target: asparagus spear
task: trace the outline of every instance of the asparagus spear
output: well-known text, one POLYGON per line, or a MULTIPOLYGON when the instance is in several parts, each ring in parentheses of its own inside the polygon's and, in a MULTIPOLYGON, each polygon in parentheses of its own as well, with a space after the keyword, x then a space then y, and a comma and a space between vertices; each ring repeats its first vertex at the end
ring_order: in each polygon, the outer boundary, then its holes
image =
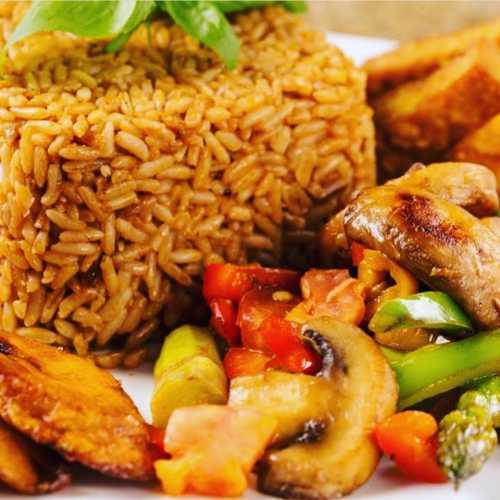
POLYGON ((437 452, 438 461, 445 473, 456 485, 479 471, 492 454, 497 444, 497 435, 494 427, 500 426, 500 376, 494 376, 477 383, 474 389, 466 391, 460 398, 457 408, 442 419, 439 425, 439 446, 437 452))
POLYGON ((500 373, 500 329, 492 331, 480 333, 472 337, 445 344, 429 345, 404 354, 387 348, 382 348, 396 374, 400 390, 399 408, 404 409, 431 397, 471 382, 482 377, 500 373))

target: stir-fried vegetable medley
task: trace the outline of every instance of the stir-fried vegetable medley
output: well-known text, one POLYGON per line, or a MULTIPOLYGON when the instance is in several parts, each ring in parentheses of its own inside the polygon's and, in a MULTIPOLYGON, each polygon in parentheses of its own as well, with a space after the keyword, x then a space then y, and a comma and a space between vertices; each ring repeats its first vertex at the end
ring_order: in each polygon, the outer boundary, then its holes
MULTIPOLYGON (((154 421, 166 428, 164 452, 177 437, 176 425, 182 412, 187 433, 194 415, 204 418, 219 412, 228 429, 238 428, 238 411, 256 411, 256 429, 246 431, 257 447, 249 451, 244 443, 233 458, 239 439, 234 436, 232 448, 205 451, 204 442, 191 442, 156 468, 167 492, 186 492, 230 495, 242 492, 246 485, 244 478, 253 467, 241 465, 258 462, 258 487, 263 492, 307 498, 327 497, 348 493, 368 479, 376 467, 380 452, 388 453, 403 472, 422 482, 462 481, 479 471, 495 449, 500 403, 500 329, 487 330, 480 327, 488 310, 449 288, 454 276, 445 274, 441 254, 423 254, 432 264, 429 280, 423 272, 429 264, 417 265, 404 246, 398 253, 394 249, 405 238, 411 239, 413 252, 418 252, 419 232, 429 231, 415 220, 385 251, 383 232, 377 235, 377 244, 363 234, 347 248, 352 261, 341 268, 311 269, 305 272, 228 264, 208 264, 204 275, 203 294, 211 313, 210 330, 185 326, 168 336, 155 369, 157 383, 152 404, 154 421), (204 452, 215 463, 224 463, 226 472, 198 466, 196 481, 190 480, 189 469, 204 452), (275 426, 272 437, 261 430, 272 421, 275 426), (168 483, 175 471, 182 483, 168 483), (187 404, 224 405, 186 408, 187 404), (446 276, 442 281, 435 279, 436 274, 446 276)), ((438 214, 448 210, 448 203, 456 218, 454 231, 461 231, 459 224, 478 224, 475 217, 449 201, 443 203, 431 217, 432 205, 426 207, 432 225, 432 238, 449 229, 437 226, 438 214)), ((396 188, 394 182, 371 191, 372 200, 389 192, 389 200, 403 199, 403 205, 387 215, 394 222, 404 210, 405 188, 396 188)), ((347 231, 352 210, 364 210, 358 200, 340 214, 328 230, 347 231)), ((443 180, 439 189, 431 182, 434 195, 421 190, 414 193, 433 201, 456 195, 443 180)), ((406 185, 434 177, 438 164, 423 171, 419 168, 405 176, 406 185)), ((474 195, 476 210, 482 198, 477 186, 469 186, 470 194, 462 190, 454 202, 465 204, 474 195)), ((214 441, 228 439, 224 428, 213 427, 210 436, 214 441)), ((500 240, 489 224, 483 226, 488 238, 500 240)), ((488 206, 495 211, 499 201, 492 200, 489 192, 488 206)), ((327 248, 336 240, 329 234, 325 239, 327 248)), ((488 299, 499 300, 497 294, 488 299)))

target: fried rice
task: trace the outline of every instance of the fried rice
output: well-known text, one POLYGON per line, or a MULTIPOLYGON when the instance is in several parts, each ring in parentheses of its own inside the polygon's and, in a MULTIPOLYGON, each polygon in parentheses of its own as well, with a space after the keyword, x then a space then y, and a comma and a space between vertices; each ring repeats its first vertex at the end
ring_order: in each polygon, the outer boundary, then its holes
MULTIPOLYGON (((196 320, 200 306, 196 298, 205 264, 226 261, 241 263, 257 261, 274 266, 311 246, 316 228, 326 216, 340 209, 355 191, 374 182, 374 137, 370 111, 365 102, 365 77, 324 35, 308 28, 301 18, 272 7, 235 16, 233 23, 242 45, 238 70, 228 72, 214 54, 191 39, 175 26, 153 22, 150 37, 143 27, 117 55, 103 52, 104 43, 93 43, 62 33, 36 35, 11 49, 0 88, 1 161, 3 170, 0 198, 0 317, 3 330, 74 349, 80 356, 93 356, 101 367, 136 366, 149 355, 146 341, 165 332, 182 319, 196 320)), ((24 11, 27 3, 4 2, 0 7, 0 29, 5 39, 24 11)))

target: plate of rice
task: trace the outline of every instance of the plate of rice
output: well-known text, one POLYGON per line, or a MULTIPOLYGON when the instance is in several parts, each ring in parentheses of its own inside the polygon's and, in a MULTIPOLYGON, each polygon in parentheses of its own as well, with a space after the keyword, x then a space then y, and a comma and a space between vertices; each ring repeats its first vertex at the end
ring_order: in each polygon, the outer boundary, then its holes
MULTIPOLYGON (((232 14, 231 24, 240 44, 237 69, 229 70, 217 54, 177 24, 156 19, 138 28, 119 51, 104 51, 105 41, 77 36, 62 29, 39 33, 7 48, 0 88, 0 162, 3 170, 0 193, 0 326, 6 332, 62 349, 91 360, 100 368, 113 371, 147 422, 151 422, 150 401, 154 383, 151 369, 166 334, 181 323, 205 323, 209 313, 201 297, 203 272, 207 265, 225 263, 308 268, 315 259, 314 248, 318 229, 361 190, 376 184, 375 137, 371 111, 365 97, 366 75, 358 68, 366 59, 395 47, 391 40, 317 32, 296 15, 276 5, 232 14)), ((370 482, 352 495, 356 498, 398 498, 404 493, 416 499, 437 499, 451 492, 448 485, 420 485, 400 476, 386 459, 370 482)), ((161 498, 160 489, 123 483, 83 470, 77 484, 51 495, 55 498, 161 498)), ((459 499, 496 499, 494 472, 500 460, 497 452, 481 474, 466 482, 455 495, 459 499)), ((0 37, 3 45, 10 38, 30 7, 29 2, 0 2, 0 37)), ((249 489, 244 498, 270 498, 249 489)))

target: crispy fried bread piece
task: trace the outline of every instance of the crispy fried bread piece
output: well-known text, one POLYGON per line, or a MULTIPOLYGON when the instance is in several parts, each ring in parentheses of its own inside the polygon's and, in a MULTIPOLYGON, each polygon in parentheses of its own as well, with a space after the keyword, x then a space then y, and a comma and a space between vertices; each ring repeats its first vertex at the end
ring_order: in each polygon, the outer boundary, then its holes
POLYGON ((500 111, 500 48, 492 44, 481 44, 464 55, 446 64, 425 79, 404 84, 373 101, 376 121, 390 139, 391 144, 405 148, 439 152, 445 150, 500 111))
POLYGON ((457 301, 481 328, 491 329, 500 327, 500 236, 477 218, 458 206, 418 189, 393 186, 382 186, 364 191, 354 202, 347 206, 344 218, 344 227, 348 238, 383 253, 410 271, 419 279, 434 289, 446 292, 457 301))
POLYGON ((480 128, 467 136, 454 147, 450 155, 452 159, 459 161, 473 161, 488 166, 495 174, 497 178, 498 188, 500 191, 500 114, 497 114, 480 128))
POLYGON ((95 366, 91 361, 16 335, 0 332, 0 416, 10 425, 39 443, 52 446, 70 461, 76 461, 110 476, 126 479, 148 480, 153 477, 152 459, 149 448, 149 439, 147 426, 131 400, 123 391, 118 381, 109 373, 95 366))
POLYGON ((482 40, 500 41, 500 18, 473 27, 468 29, 444 35, 431 37, 405 44, 394 50, 369 60, 365 63, 364 68, 368 75, 368 92, 373 95, 407 81, 425 76, 449 59, 464 54, 468 48, 482 40))
POLYGON ((28 494, 45 493, 59 490, 71 483, 71 477, 60 456, 53 451, 36 444, 8 426, 0 420, 0 481, 19 492, 28 494))
MULTIPOLYGON (((493 214, 499 209, 499 201, 495 177, 489 169, 481 165, 466 163, 445 162, 441 163, 431 164, 426 167, 422 164, 414 164, 408 172, 400 178, 389 181, 387 185, 422 189, 440 198, 448 201, 465 209, 477 217, 485 217, 493 214)), ((344 210, 335 215, 322 229, 319 236, 319 250, 321 261, 326 265, 350 264, 350 243, 344 231, 344 210)))

